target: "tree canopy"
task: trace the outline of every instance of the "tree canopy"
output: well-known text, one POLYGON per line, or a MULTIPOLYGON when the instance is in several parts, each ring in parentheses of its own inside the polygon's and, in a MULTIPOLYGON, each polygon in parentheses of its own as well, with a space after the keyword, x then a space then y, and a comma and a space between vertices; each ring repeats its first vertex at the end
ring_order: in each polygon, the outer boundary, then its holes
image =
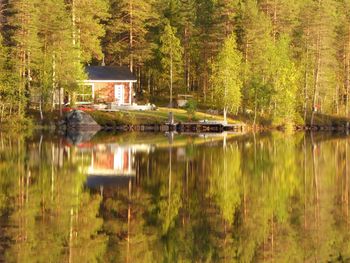
POLYGON ((28 114, 28 109, 37 103, 43 111, 55 109, 54 98, 77 90, 77 83, 85 77, 83 68, 88 64, 98 65, 105 61, 107 65, 124 65, 129 67, 137 77, 136 98, 166 104, 172 96, 185 93, 194 95, 199 107, 213 107, 223 110, 222 104, 217 104, 218 86, 219 76, 224 76, 220 70, 227 68, 226 75, 232 79, 235 74, 240 77, 241 85, 236 80, 236 86, 240 86, 241 95, 228 93, 222 100, 230 103, 232 113, 249 114, 257 121, 268 118, 280 125, 297 121, 312 121, 317 113, 349 116, 350 62, 349 2, 343 0, 295 1, 276 0, 272 2, 249 0, 242 1, 214 0, 150 0, 101 0, 85 1, 81 0, 57 1, 19 0, 11 1, 5 0, 2 5, 0 14, 2 43, 2 56, 5 60, 1 75, 7 78, 2 84, 0 106, 3 121, 24 119, 28 114), (234 67, 228 67, 224 52, 229 55, 234 51, 236 58, 241 57, 239 65, 237 59, 234 67), (235 39, 237 46, 227 47, 230 38, 235 39))

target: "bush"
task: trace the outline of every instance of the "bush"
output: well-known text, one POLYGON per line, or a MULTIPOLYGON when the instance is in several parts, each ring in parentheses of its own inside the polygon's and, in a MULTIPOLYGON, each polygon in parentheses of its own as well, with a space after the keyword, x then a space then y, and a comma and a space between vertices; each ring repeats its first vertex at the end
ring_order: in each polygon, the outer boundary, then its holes
POLYGON ((186 109, 188 115, 192 118, 195 116, 195 111, 196 113, 198 102, 193 99, 189 99, 187 103, 184 108, 186 109))

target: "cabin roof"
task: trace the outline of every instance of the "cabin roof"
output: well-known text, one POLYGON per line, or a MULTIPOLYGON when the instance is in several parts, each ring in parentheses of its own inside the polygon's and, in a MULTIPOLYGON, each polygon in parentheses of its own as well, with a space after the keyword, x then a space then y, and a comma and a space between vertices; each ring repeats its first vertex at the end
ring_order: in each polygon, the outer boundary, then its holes
POLYGON ((103 80, 110 81, 130 81, 134 82, 138 80, 137 79, 133 74, 128 67, 122 67, 124 66, 119 67, 115 66, 87 66, 86 68, 86 72, 88 76, 88 80, 105 81, 103 80))

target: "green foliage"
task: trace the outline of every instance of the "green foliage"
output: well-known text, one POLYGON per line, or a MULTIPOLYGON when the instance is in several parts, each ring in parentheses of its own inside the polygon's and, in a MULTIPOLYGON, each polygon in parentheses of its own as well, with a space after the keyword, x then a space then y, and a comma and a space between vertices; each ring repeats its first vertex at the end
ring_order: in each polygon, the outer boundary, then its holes
POLYGON ((187 92, 195 93, 199 103, 207 107, 215 102, 215 107, 254 116, 254 121, 268 119, 279 125, 291 123, 297 118, 305 118, 317 108, 318 113, 345 116, 350 114, 350 103, 349 99, 350 85, 349 5, 348 1, 328 0, 317 1, 307 0, 246 1, 230 0, 88 0, 16 0, 9 1, 1 14, 1 19, 4 23, 0 30, 3 39, 0 51, 2 122, 10 119, 23 120, 30 107, 52 110, 59 91, 63 89, 64 93, 73 95, 77 89, 79 80, 86 78, 83 68, 86 63, 98 64, 103 57, 108 65, 128 65, 138 78, 136 92, 138 97, 165 104, 169 85, 170 93, 185 88, 187 92), (229 44, 230 39, 234 39, 238 44, 229 44), (233 60, 225 59, 226 55, 232 56, 233 60))
POLYGON ((217 107, 225 110, 230 112, 237 111, 241 104, 241 90, 242 86, 241 73, 241 62, 242 58, 240 52, 237 50, 235 37, 232 35, 226 39, 222 48, 213 64, 212 69, 212 78, 211 80, 213 88, 213 93, 214 97, 217 107))
POLYGON ((194 117, 197 109, 198 104, 196 100, 192 99, 189 99, 185 106, 185 108, 187 112, 187 114, 191 116, 192 117, 194 117))
POLYGON ((172 27, 168 21, 165 24, 164 28, 163 33, 160 38, 160 41, 161 45, 160 49, 162 56, 162 64, 165 70, 165 71, 169 71, 171 66, 172 68, 173 66, 175 72, 179 69, 179 65, 181 61, 183 50, 181 46, 181 44, 180 39, 177 38, 176 33, 176 28, 172 27))
POLYGON ((104 49, 106 52, 106 60, 111 64, 127 64, 132 67, 142 65, 150 58, 152 49, 154 45, 154 40, 148 38, 149 30, 156 22, 159 18, 155 5, 157 1, 153 0, 110 0, 110 19, 108 19, 106 28, 107 32, 104 42, 104 49))
POLYGON ((273 116, 274 121, 276 125, 286 124, 290 124, 294 122, 296 114, 296 96, 298 89, 298 82, 299 78, 297 69, 294 64, 289 53, 289 39, 285 37, 281 37, 276 44, 273 54, 271 66, 272 77, 273 81, 274 92, 272 97, 272 101, 274 105, 273 116))
POLYGON ((109 0, 93 0, 89 1, 81 0, 70 0, 70 6, 72 19, 74 19, 73 30, 74 35, 73 36, 74 40, 79 47, 81 51, 81 62, 89 62, 93 59, 102 59, 103 56, 102 51, 101 43, 101 39, 105 34, 105 29, 104 22, 110 17, 109 12, 109 0))
POLYGON ((220 209, 223 219, 227 221, 230 225, 233 223, 235 211, 239 204, 241 200, 240 199, 239 179, 240 177, 240 155, 238 149, 234 147, 230 147, 227 151, 224 152, 224 157, 213 165, 212 169, 213 173, 210 179, 210 184, 209 195, 213 197, 216 203, 220 209))
POLYGON ((178 77, 181 70, 181 66, 183 50, 180 39, 176 35, 176 28, 172 27, 169 21, 166 21, 163 32, 160 38, 160 51, 162 56, 161 61, 162 66, 164 71, 169 73, 169 77, 170 99, 170 103, 172 103, 173 82, 178 77))

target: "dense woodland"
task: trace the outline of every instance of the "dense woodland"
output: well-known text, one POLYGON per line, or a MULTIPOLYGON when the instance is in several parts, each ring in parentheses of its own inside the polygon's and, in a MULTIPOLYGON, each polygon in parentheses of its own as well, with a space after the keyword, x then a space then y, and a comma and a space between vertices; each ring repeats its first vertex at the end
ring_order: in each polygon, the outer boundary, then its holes
POLYGON ((312 121, 315 113, 349 116, 350 64, 350 0, 130 0, 1 0, 0 92, 0 113, 1 122, 11 119, 20 121, 25 119, 34 99, 39 103, 35 106, 44 112, 55 109, 54 97, 69 93, 74 94, 79 88, 78 82, 84 78, 84 64, 101 65, 103 59, 107 65, 128 65, 139 79, 135 87, 137 99, 165 105, 177 94, 192 94, 203 109, 216 108, 232 114, 245 114, 256 120, 267 118, 278 124, 312 121))

